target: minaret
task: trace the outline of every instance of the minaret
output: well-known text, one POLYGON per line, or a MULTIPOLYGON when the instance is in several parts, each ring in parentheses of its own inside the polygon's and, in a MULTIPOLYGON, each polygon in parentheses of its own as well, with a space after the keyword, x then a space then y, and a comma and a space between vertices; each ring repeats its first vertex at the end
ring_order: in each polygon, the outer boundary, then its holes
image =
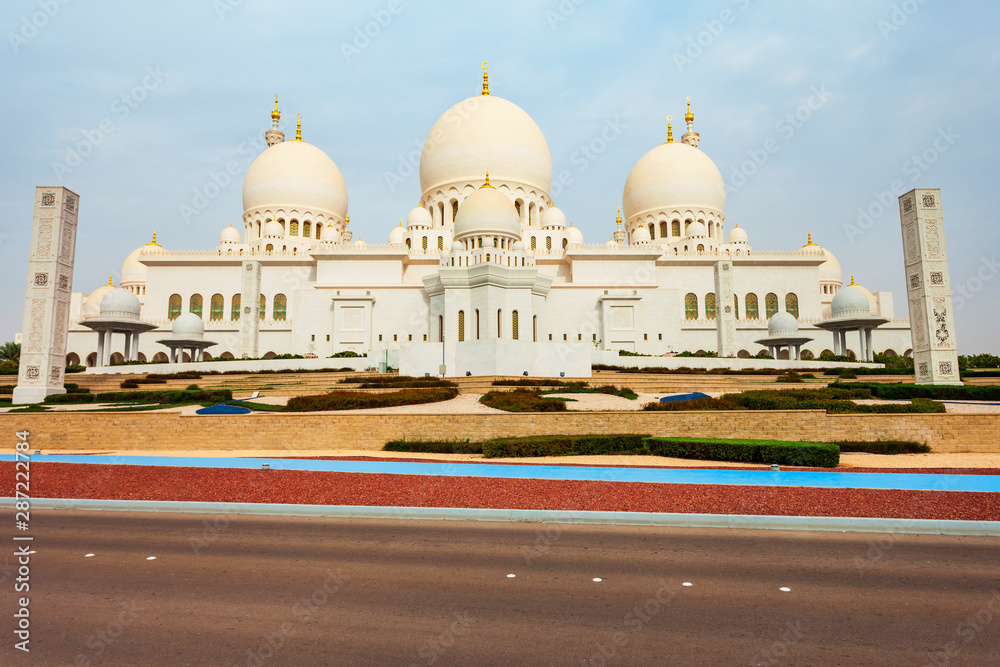
POLYGON ((681 138, 681 142, 697 148, 700 142, 700 134, 696 133, 693 126, 694 120, 694 116, 691 110, 691 98, 687 96, 687 111, 685 116, 685 120, 687 128, 687 132, 681 138))
POLYGON ((272 122, 272 129, 265 133, 265 138, 269 148, 284 141, 284 134, 278 130, 281 115, 278 109, 278 96, 276 93, 275 98, 275 107, 271 114, 272 122))
POLYGON ((622 224, 622 219, 620 213, 620 209, 618 209, 618 213, 616 221, 617 226, 617 230, 613 233, 613 238, 616 243, 620 245, 625 245, 626 237, 626 232, 621 228, 622 224))

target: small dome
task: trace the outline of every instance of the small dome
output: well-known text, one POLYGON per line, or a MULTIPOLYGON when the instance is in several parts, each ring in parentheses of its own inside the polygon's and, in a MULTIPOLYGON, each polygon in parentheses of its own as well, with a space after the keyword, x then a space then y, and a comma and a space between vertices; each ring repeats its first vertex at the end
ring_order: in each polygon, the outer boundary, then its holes
POLYGON ((742 243, 744 244, 748 242, 748 236, 745 230, 736 226, 729 233, 727 237, 727 243, 733 244, 738 243, 742 243))
POLYGON ((111 283, 109 278, 109 283, 97 289, 88 296, 84 304, 83 308, 82 319, 88 319, 100 316, 100 307, 104 296, 116 289, 111 283))
POLYGON ((421 227, 432 227, 433 223, 431 213, 422 207, 418 206, 410 211, 407 216, 406 223, 406 228, 421 227))
POLYGON ((845 318, 869 316, 871 313, 871 305, 868 297, 865 292, 858 288, 861 286, 852 284, 839 290, 832 300, 831 305, 831 313, 833 318, 845 318))
POLYGON ((224 228, 220 235, 220 243, 224 244, 229 243, 239 244, 242 240, 240 233, 236 228, 231 225, 225 228, 224 228))
POLYGON ((842 284, 842 269, 840 264, 831 251, 821 247, 823 254, 827 257, 827 261, 819 266, 819 280, 822 282, 830 282, 842 284))
POLYGON ((524 251, 525 249, 525 244, 520 239, 513 244, 513 250, 516 251, 524 251))
POLYGON ((134 250, 129 254, 123 263, 121 271, 121 284, 130 284, 145 283, 147 269, 146 265, 142 264, 139 259, 140 255, 162 248, 155 242, 155 232, 153 236, 153 241, 134 250))
POLYGON ((489 235, 493 234, 519 238, 521 234, 521 224, 514 205, 508 197, 490 186, 484 186, 471 194, 460 204, 454 226, 454 238, 458 239, 471 235, 489 235))
POLYGON ((456 252, 464 250, 464 245, 458 241, 453 241, 450 247, 452 252, 456 252))
POLYGON ((605 247, 611 249, 609 248, 614 248, 618 247, 618 243, 612 238, 607 242, 605 243, 605 247))
POLYGON ((630 244, 649 243, 651 239, 648 229, 643 225, 638 225, 630 236, 630 244))
POLYGON ((704 223, 700 221, 694 221, 688 226, 686 236, 691 237, 702 237, 707 236, 707 229, 704 223))
POLYGON ((268 237, 283 237, 284 233, 281 224, 275 220, 270 220, 265 225, 263 231, 263 236, 268 237))
POLYGON ((543 210, 541 217, 541 223, 543 227, 547 227, 566 228, 566 218, 564 213, 558 208, 553 206, 543 210))
POLYGON ((799 327, 798 323, 795 317, 787 312, 776 312, 768 321, 768 337, 793 337, 798 335, 799 327))
POLYGON ((582 232, 577 228, 571 224, 566 233, 569 245, 582 245, 584 241, 582 232))
POLYGON ((360 238, 358 240, 352 243, 351 248, 356 249, 365 249, 369 245, 360 238))
POLYGON ((200 317, 193 313, 188 312, 181 315, 173 322, 172 329, 173 337, 192 338, 199 338, 203 337, 204 331, 204 323, 200 317))
POLYGON ((398 245, 403 244, 405 231, 401 224, 390 232, 388 239, 388 243, 391 245, 398 245))
POLYGON ((141 306, 139 300, 131 291, 121 288, 115 288, 111 291, 107 292, 100 302, 100 316, 102 317, 121 319, 138 319, 141 310, 141 306))
POLYGON ((348 208, 348 197, 346 185, 338 167, 323 151, 304 141, 297 140, 279 143, 264 150, 249 167, 243 186, 243 203, 244 211, 261 208, 278 208, 295 209, 327 214, 344 219, 348 208))

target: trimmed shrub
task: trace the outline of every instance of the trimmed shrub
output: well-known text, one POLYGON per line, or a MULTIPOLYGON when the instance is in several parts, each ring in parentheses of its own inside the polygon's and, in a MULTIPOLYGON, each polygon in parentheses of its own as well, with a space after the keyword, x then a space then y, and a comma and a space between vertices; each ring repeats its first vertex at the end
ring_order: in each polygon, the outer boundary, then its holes
POLYGON ((15 385, 0 385, 0 394, 12 394, 15 387, 15 385))
POLYGON ((482 444, 477 442, 463 441, 408 441, 404 439, 387 442, 382 451, 434 453, 441 454, 482 454, 482 444))
MULTIPOLYGON (((881 399, 900 400, 919 398, 946 400, 972 400, 989 401, 1000 400, 1000 386, 994 385, 967 385, 959 386, 937 385, 922 385, 895 383, 852 383, 851 387, 864 387, 869 389, 872 397, 881 399)), ((837 384, 833 382, 832 387, 837 384)))
POLYGON ((94 401, 95 395, 91 394, 79 394, 68 393, 64 394, 55 394, 46 396, 42 402, 51 404, 54 403, 89 403, 94 401))
POLYGON ((78 364, 71 364, 65 367, 65 373, 77 373, 82 372, 86 370, 86 366, 78 364))
POLYGON ((93 402, 108 403, 133 403, 137 402, 165 404, 210 402, 215 403, 224 402, 232 399, 232 390, 216 390, 210 391, 200 390, 198 391, 144 391, 110 392, 95 394, 57 394, 48 396, 44 399, 44 403, 89 403, 93 402))
POLYGON ((609 435, 557 436, 541 436, 518 438, 508 438, 488 440, 481 443, 482 452, 485 458, 541 457, 548 456, 630 454, 647 454, 644 442, 646 436, 633 434, 614 434, 609 435))
POLYGON ((90 393, 89 388, 81 387, 77 384, 73 383, 65 383, 64 388, 67 393, 74 394, 85 394, 90 393))
POLYGON ((124 381, 120 383, 120 388, 125 389, 135 389, 139 388, 139 382, 134 379, 130 379, 124 381))
POLYGON ((379 375, 375 376, 351 377, 341 378, 339 384, 352 384, 361 383, 359 388, 366 389, 391 388, 449 387, 457 387, 456 383, 436 377, 420 377, 389 375, 379 375))
MULTIPOLYGON (((552 386, 559 387, 571 384, 561 380, 555 379, 542 379, 522 378, 514 380, 496 380, 491 383, 492 386, 532 387, 552 386)), ((586 387, 585 383, 571 383, 576 384, 586 387)))
POLYGON ((185 379, 189 380, 202 378, 202 373, 191 371, 184 371, 170 374, 150 374, 146 376, 145 381, 177 379, 185 379))
POLYGON ((838 441, 834 442, 840 449, 842 453, 858 452, 889 455, 919 453, 928 453, 932 450, 927 444, 911 441, 880 440, 878 441, 838 441))
POLYGON ((349 350, 346 350, 335 353, 327 358, 355 358, 366 357, 366 354, 360 354, 356 352, 349 350))
POLYGON ((187 392, 188 391, 196 391, 200 390, 200 387, 196 384, 191 384, 186 387, 187 392))
POLYGON ((567 410, 565 401, 544 397, 538 390, 516 389, 512 391, 491 391, 481 397, 480 402, 490 407, 510 412, 550 412, 563 411, 567 410))
POLYGON ((752 440, 732 440, 689 438, 654 438, 646 438, 646 445, 652 454, 666 457, 720 461, 771 464, 833 468, 839 464, 840 450, 836 444, 784 441, 752 440))
POLYGON ((324 395, 292 397, 289 401, 285 411, 295 412, 362 409, 431 403, 449 400, 458 396, 457 388, 441 388, 424 389, 402 389, 396 392, 375 394, 347 391, 335 391, 324 395))
POLYGON ((684 401, 655 401, 648 403, 643 406, 643 410, 648 411, 689 411, 712 410, 737 410, 742 409, 740 406, 724 398, 700 398, 684 401))

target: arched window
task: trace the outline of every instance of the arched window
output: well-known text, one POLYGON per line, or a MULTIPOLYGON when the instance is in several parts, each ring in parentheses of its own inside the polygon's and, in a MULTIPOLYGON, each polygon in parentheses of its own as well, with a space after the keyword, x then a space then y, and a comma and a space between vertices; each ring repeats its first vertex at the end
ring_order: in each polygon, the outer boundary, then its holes
POLYGON ((203 297, 199 294, 195 294, 190 297, 189 304, 189 311, 201 318, 203 310, 203 297))
POLYGON ((563 250, 566 250, 568 246, 568 239, 563 238, 562 245, 563 250))
POLYGON ((536 251, 536 237, 532 236, 530 240, 530 247, 532 251, 536 251))
POLYGON ((699 252, 703 252, 705 251, 705 247, 703 244, 699 244, 696 249, 699 252))
POLYGON ((463 309, 458 312, 458 341, 462 343, 465 339, 465 314, 463 309))
POLYGON ((480 313, 479 309, 475 309, 475 339, 478 340, 480 339, 480 313))
POLYGON ((673 237, 680 237, 681 234, 680 229, 680 220, 674 220, 671 224, 671 233, 673 237))
POLYGON ((498 309, 497 314, 497 338, 502 338, 502 309, 498 309))
POLYGON ((480 236, 478 239, 478 247, 481 248, 483 247, 483 240, 480 236))
POLYGON ((289 228, 289 236, 299 236, 299 222, 296 220, 291 220, 289 228))
POLYGON ((273 244, 267 244, 265 250, 265 251, 268 255, 272 253, 274 248, 273 244))
POLYGON ((537 314, 532 319, 532 330, 533 342, 537 342, 537 314))
POLYGON ((283 321, 286 319, 287 303, 286 295, 278 293, 274 298, 273 303, 273 309, 272 316, 275 321, 283 321))
POLYGON ((405 241, 405 245, 408 250, 411 249, 411 239, 407 238, 405 241))
POLYGON ((264 321, 266 313, 266 299, 265 295, 261 294, 259 301, 259 319, 264 321))
POLYGON ((452 220, 454 221, 457 216, 458 209, 459 205, 457 199, 451 199, 452 213, 452 220))
POLYGON ((232 297, 231 304, 231 320, 236 321, 240 320, 241 308, 241 294, 236 294, 232 297))
POLYGON ((515 206, 516 212, 519 218, 521 217, 522 205, 522 201, 519 199, 515 201, 515 206))
POLYGON ((745 298, 746 314, 747 319, 759 319, 758 298, 756 294, 752 293, 748 293, 745 298))
POLYGON ((491 254, 487 253, 486 256, 486 261, 487 263, 491 262, 491 254))
POLYGON ((444 342, 444 322, 443 315, 439 315, 439 342, 444 342))
POLYGON ((311 222, 305 221, 303 224, 303 238, 311 238, 311 222))
POLYGON ((514 310, 512 313, 512 336, 513 340, 519 340, 519 326, 518 311, 514 310))
POLYGON ((428 249, 428 237, 423 235, 422 240, 422 250, 426 252, 428 249))
POLYGON ((739 301, 738 296, 734 294, 734 317, 737 321, 739 318, 739 301))
POLYGON ((698 317, 698 298, 696 294, 692 293, 688 293, 685 297, 685 318, 691 320, 696 320, 698 317))
POLYGON ((317 223, 315 229, 315 238, 320 241, 321 237, 322 225, 321 223, 317 223))
POLYGON ((661 221, 659 225, 660 238, 667 238, 668 236, 667 225, 667 221, 661 221))
POLYGON ((499 241, 495 236, 493 239, 493 246, 494 248, 498 248, 499 246, 499 241))
POLYGON ((768 319, 778 312, 778 299, 775 293, 768 293, 765 298, 766 318, 768 319))
POLYGON ((794 293, 787 293, 785 299, 785 310, 798 320, 799 314, 799 305, 797 295, 794 293))
POLYGON ((178 294, 174 294, 169 297, 168 304, 168 319, 172 321, 181 315, 182 302, 182 297, 178 294))
POLYGON ((211 297, 210 306, 210 320, 219 321, 223 319, 224 309, 224 297, 220 294, 215 294, 211 297))
POLYGON ((712 293, 708 293, 705 298, 705 314, 707 319, 716 319, 716 296, 714 292, 712 293))
POLYGON ((648 229, 651 240, 656 238, 655 231, 655 226, 652 222, 648 225, 648 229))
POLYGON ((546 240, 546 250, 551 252, 552 248, 552 237, 547 235, 546 240))
POLYGON ((444 242, 443 237, 439 236, 437 240, 437 249, 442 252, 444 242))

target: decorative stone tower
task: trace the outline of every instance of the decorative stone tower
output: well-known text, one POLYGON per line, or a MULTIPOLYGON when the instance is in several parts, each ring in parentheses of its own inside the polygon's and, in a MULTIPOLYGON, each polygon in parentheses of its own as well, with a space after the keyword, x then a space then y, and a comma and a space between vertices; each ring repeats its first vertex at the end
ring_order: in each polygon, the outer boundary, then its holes
POLYGON ((721 260, 714 263, 715 292, 717 301, 716 308, 717 336, 717 352, 719 357, 736 357, 735 335, 736 321, 733 276, 733 262, 729 260, 721 260))
POLYGON ((13 404, 40 403, 47 395, 66 393, 63 385, 74 258, 79 196, 64 187, 36 187, 23 326, 24 334, 20 359, 18 382, 13 394, 13 404))
POLYGON ((625 246, 627 239, 627 233, 621 228, 622 222, 620 208, 616 219, 617 229, 613 234, 613 238, 616 243, 621 246, 625 246))
POLYGON ((284 134, 278 130, 281 116, 278 106, 278 96, 276 93, 275 98, 275 106, 274 110, 271 114, 272 122, 272 129, 265 133, 265 137, 268 147, 284 142, 284 134))
POLYGON ((905 269, 917 384, 961 384, 959 370, 942 210, 939 189, 916 189, 899 197, 902 229, 905 269))
POLYGON ((685 116, 685 120, 687 128, 687 132, 681 137, 681 142, 697 148, 700 143, 700 134, 694 131, 694 116, 691 110, 690 96, 687 99, 687 111, 685 116))
POLYGON ((242 280, 240 326, 240 351, 242 358, 258 358, 259 333, 261 316, 260 305, 262 270, 261 262, 254 260, 247 260, 242 262, 242 280))

